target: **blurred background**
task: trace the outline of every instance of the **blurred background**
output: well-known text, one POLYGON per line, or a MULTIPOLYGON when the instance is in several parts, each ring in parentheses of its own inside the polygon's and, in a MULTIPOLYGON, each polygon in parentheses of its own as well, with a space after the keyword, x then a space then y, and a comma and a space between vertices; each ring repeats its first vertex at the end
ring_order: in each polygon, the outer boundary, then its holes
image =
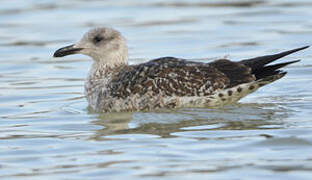
POLYGON ((162 56, 173 56, 193 59, 203 62, 225 57, 234 60, 238 60, 268 54, 312 44, 312 2, 308 0, 221 0, 210 1, 190 0, 152 0, 148 1, 132 0, 63 0, 0 0, 0 6, 0 175, 0 179, 142 179, 257 179, 310 179, 312 167, 311 144, 312 73, 311 48, 283 59, 288 60, 302 59, 302 61, 286 68, 289 73, 286 77, 262 89, 242 100, 239 104, 218 109, 183 109, 165 112, 98 114, 89 111, 83 92, 83 85, 92 61, 87 57, 79 55, 55 59, 51 57, 57 48, 77 42, 90 27, 109 26, 119 30, 128 39, 130 64, 139 63, 162 56))

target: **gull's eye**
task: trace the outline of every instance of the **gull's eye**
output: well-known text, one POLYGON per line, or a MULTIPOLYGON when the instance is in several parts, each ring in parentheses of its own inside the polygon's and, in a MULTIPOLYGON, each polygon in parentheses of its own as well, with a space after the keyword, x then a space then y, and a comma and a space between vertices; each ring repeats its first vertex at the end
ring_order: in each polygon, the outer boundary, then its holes
POLYGON ((93 40, 93 41, 95 44, 101 42, 104 38, 105 37, 99 36, 95 36, 93 40))

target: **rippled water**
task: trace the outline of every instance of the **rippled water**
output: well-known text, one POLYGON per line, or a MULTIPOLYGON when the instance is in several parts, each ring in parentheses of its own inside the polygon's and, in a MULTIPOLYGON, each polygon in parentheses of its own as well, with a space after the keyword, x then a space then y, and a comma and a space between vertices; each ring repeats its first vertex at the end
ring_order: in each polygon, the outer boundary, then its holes
POLYGON ((128 39, 130 51, 130 63, 137 63, 161 56, 173 56, 198 59, 202 61, 207 57, 212 59, 225 56, 233 60, 237 60, 312 44, 312 3, 308 0, 293 1, 287 0, 225 1, 167 1, 163 0, 151 1, 122 1, 46 0, 42 1, 2 0, 0 9, 0 179, 161 179, 312 179, 312 124, 311 120, 312 108, 312 62, 311 49, 289 56, 285 60, 302 59, 302 61, 287 68, 289 72, 285 78, 263 88, 242 100, 239 104, 218 109, 185 109, 165 112, 96 114, 88 111, 86 101, 83 95, 83 84, 91 62, 89 58, 80 55, 53 60, 52 55, 57 48, 76 42, 90 27, 101 26, 111 26, 120 30, 128 39))

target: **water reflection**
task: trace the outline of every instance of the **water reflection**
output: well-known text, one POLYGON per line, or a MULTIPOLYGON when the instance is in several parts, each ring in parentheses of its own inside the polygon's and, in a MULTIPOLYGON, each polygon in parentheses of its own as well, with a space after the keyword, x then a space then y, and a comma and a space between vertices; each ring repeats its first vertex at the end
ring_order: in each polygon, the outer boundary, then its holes
POLYGON ((223 130, 243 130, 266 129, 275 129, 284 128, 283 120, 291 114, 289 109, 280 105, 274 104, 236 104, 238 105, 227 106, 220 109, 182 109, 169 112, 145 112, 123 113, 107 113, 98 115, 97 120, 92 122, 92 124, 96 125, 104 127, 96 131, 95 135, 90 139, 100 140, 105 139, 105 136, 124 134, 152 134, 164 138, 173 137, 171 133, 189 131, 223 130))

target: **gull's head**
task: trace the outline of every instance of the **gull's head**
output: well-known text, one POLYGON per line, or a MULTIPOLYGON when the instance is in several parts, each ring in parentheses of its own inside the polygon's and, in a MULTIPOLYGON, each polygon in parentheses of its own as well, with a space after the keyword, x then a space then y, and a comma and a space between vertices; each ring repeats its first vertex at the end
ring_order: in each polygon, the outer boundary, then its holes
POLYGON ((94 60, 98 62, 110 65, 123 64, 127 63, 127 57, 128 53, 126 41, 124 37, 117 31, 111 28, 102 27, 100 28, 96 28, 92 29, 85 34, 80 41, 75 44, 64 47, 59 49, 54 53, 53 57, 61 57, 73 54, 83 54, 89 56, 94 60))

